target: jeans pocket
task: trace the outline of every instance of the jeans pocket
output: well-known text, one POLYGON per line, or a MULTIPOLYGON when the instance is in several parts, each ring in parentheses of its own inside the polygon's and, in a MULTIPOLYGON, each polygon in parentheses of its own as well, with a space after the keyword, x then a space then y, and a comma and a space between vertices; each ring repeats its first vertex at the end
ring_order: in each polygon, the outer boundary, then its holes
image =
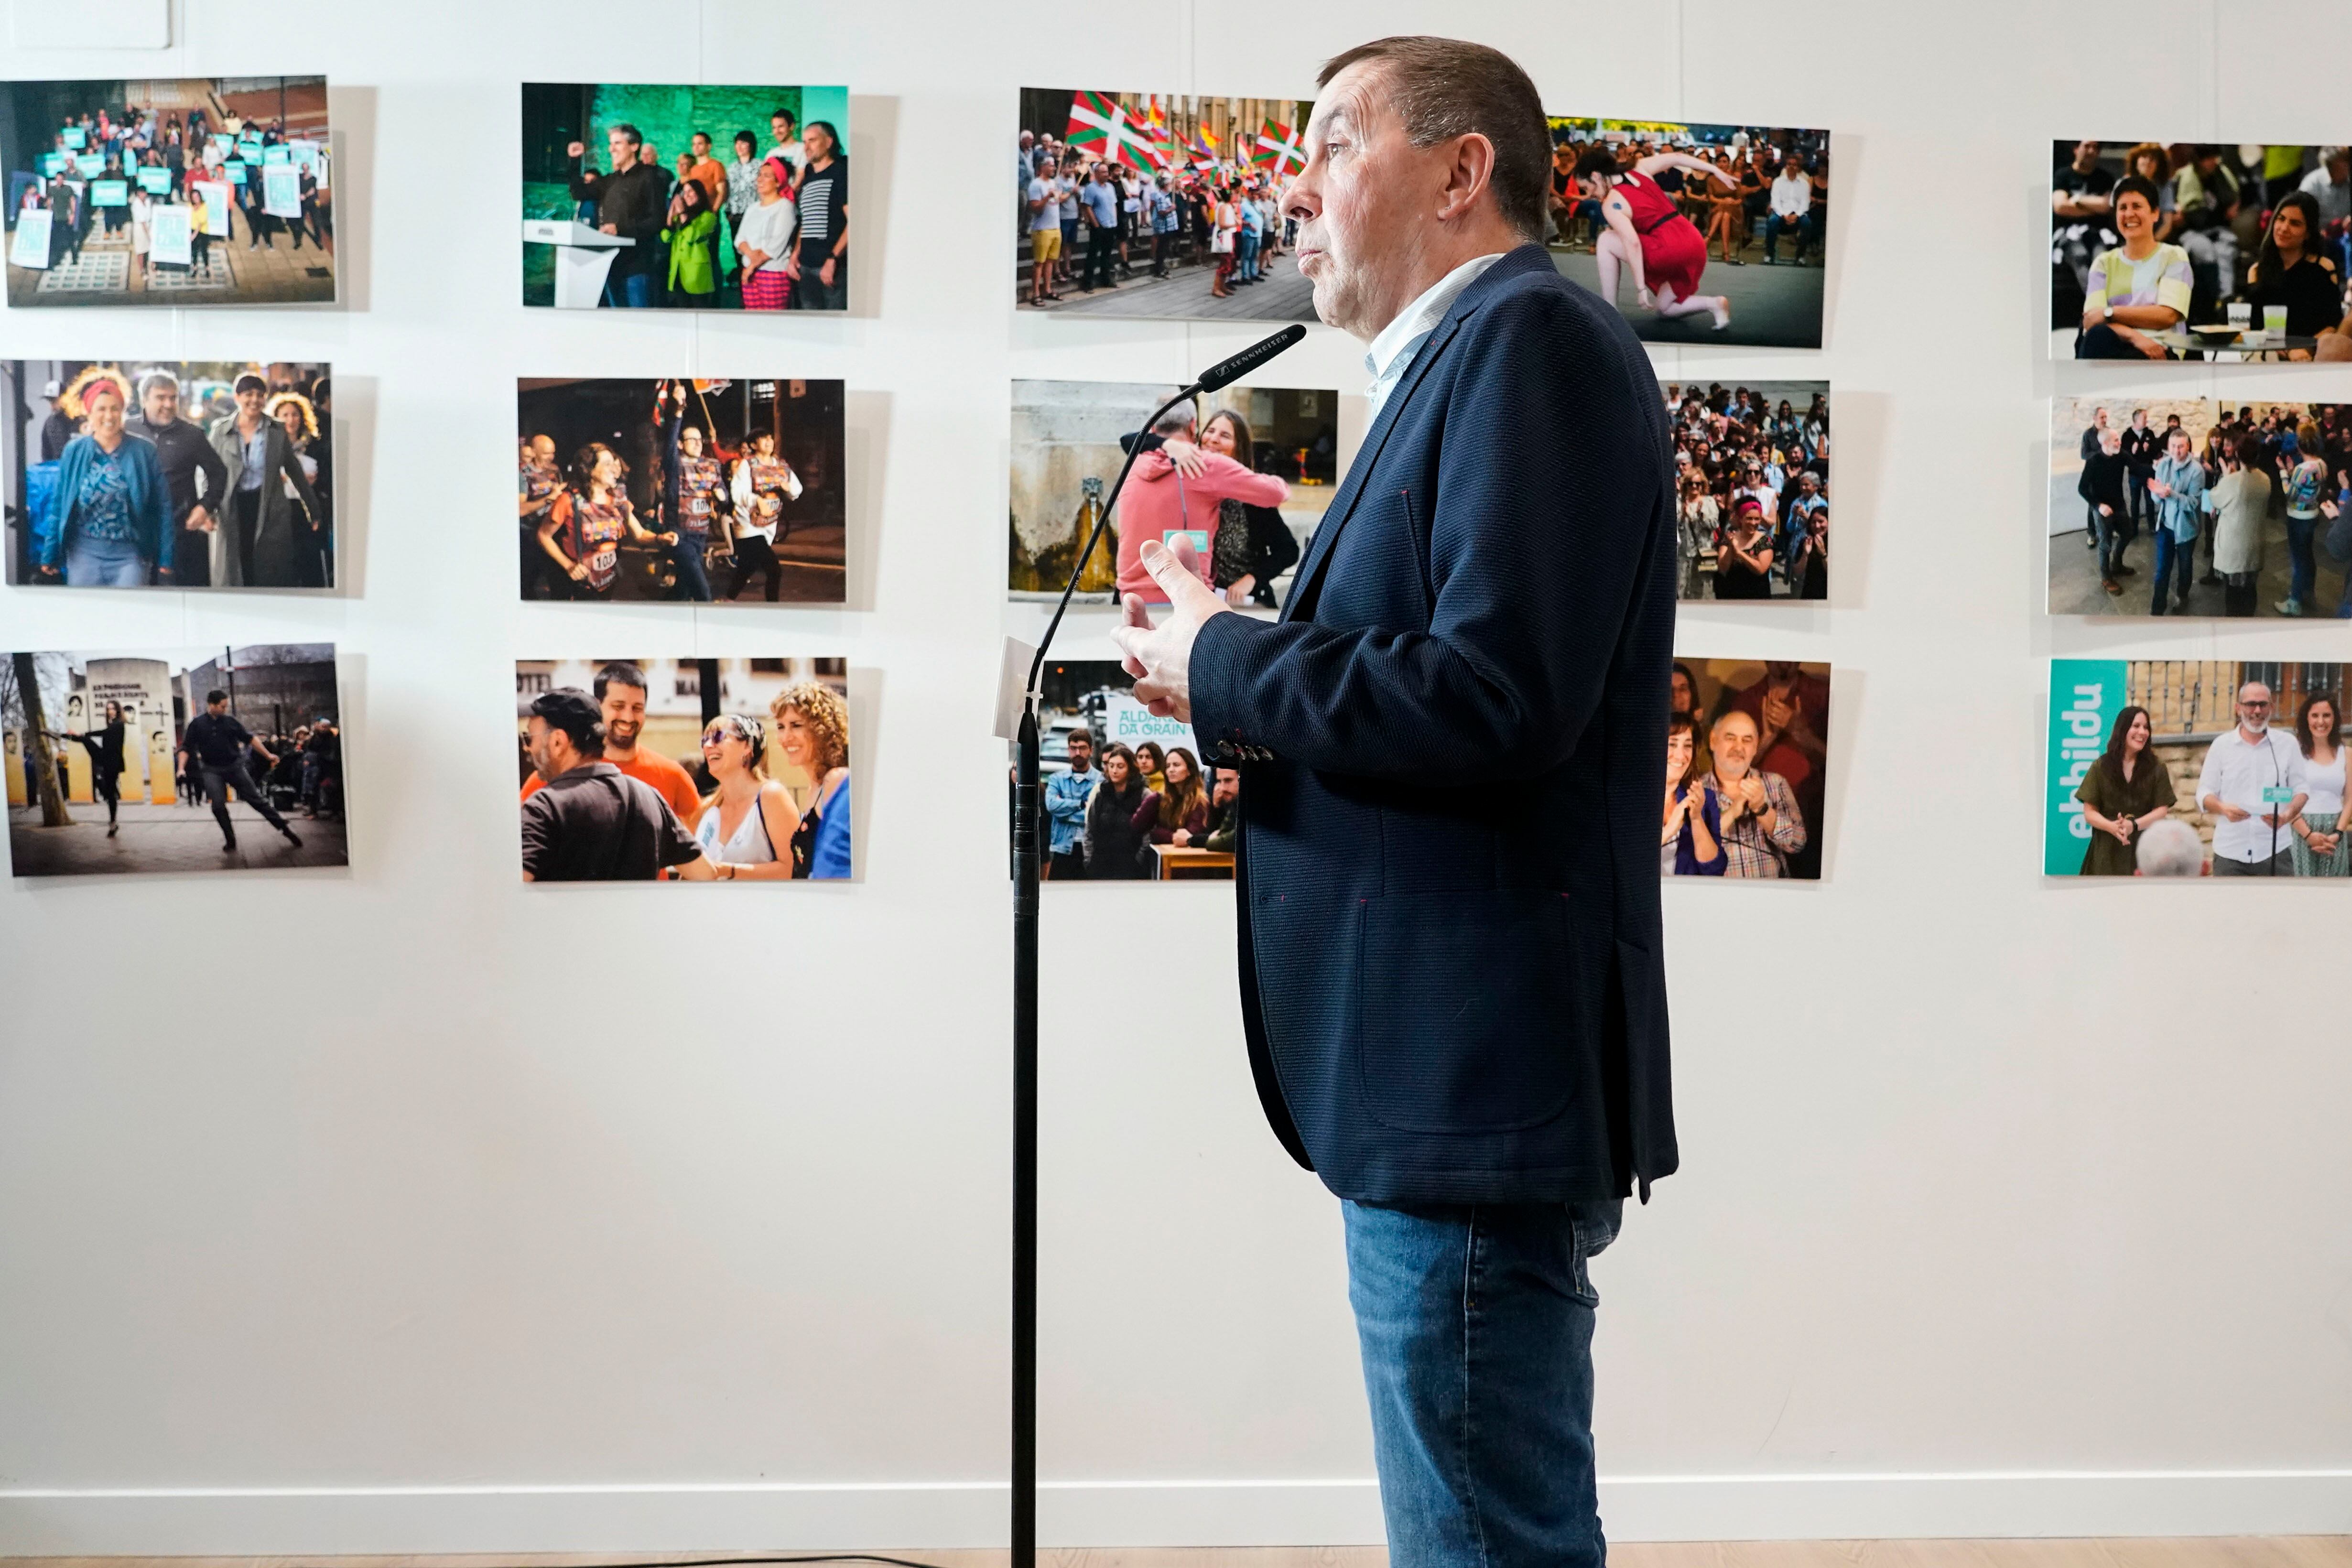
POLYGON ((1589 1278, 1589 1260, 1606 1249, 1618 1234, 1622 1221, 1622 1201, 1619 1199, 1573 1201, 1567 1205, 1571 1223, 1573 1288, 1580 1301, 1587 1307, 1597 1307, 1598 1296, 1589 1278))

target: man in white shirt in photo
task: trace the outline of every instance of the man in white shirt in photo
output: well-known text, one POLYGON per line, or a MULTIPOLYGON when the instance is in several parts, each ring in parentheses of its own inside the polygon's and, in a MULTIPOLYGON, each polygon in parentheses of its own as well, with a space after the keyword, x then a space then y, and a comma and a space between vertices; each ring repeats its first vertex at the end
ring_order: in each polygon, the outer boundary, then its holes
POLYGON ((1787 157, 1770 186, 1765 240, 1766 264, 1777 265, 1777 242, 1782 231, 1793 231, 1797 238, 1791 265, 1801 266, 1804 252, 1813 235, 1811 209, 1813 188, 1799 157, 1792 152, 1787 157))
POLYGON ((2210 746, 2197 785, 2198 804, 2213 824, 2213 875, 2293 875, 2289 826, 2306 800, 2301 748, 2292 735, 2270 728, 2273 695, 2265 684, 2249 681, 2238 690, 2238 725, 2210 746))

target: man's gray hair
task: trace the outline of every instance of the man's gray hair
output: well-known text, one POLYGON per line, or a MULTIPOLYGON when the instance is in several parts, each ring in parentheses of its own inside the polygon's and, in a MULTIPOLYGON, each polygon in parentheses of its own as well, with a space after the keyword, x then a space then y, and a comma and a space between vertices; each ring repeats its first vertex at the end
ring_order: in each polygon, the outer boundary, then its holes
POLYGON ((1346 68, 1366 62, 1380 68, 1380 94, 1398 112, 1411 144, 1420 149, 1470 133, 1482 134, 1494 148, 1495 162, 1490 182, 1504 220, 1529 240, 1540 240, 1544 228, 1551 168, 1551 134, 1538 90, 1524 70, 1500 50, 1467 41, 1424 36, 1396 36, 1357 46, 1326 62, 1317 81, 1324 89, 1346 68))
POLYGON ((1199 417, 1190 400, 1179 403, 1161 413, 1152 426, 1153 434, 1163 435, 1174 434, 1194 427, 1199 417))
POLYGON ((2137 862, 2138 870, 2147 877, 2197 877, 2201 872, 2204 856, 2203 845, 2196 830, 2185 822, 2168 817, 2151 825, 2139 835, 2137 862))
POLYGON ((157 386, 166 387, 175 393, 181 392, 181 382, 175 374, 165 369, 156 368, 150 370, 141 376, 138 382, 138 392, 142 402, 149 390, 157 386))

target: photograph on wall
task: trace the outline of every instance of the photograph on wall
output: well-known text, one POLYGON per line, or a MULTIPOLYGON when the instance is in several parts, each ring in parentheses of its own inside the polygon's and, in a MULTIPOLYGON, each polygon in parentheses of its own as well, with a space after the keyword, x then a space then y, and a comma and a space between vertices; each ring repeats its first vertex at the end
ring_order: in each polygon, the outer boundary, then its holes
POLYGON ((1812 382, 1663 382, 1675 453, 1681 569, 1677 596, 1684 601, 1728 600, 1827 601, 1830 555, 1830 383, 1812 382))
POLYGON ((7 170, 7 299, 11 307, 320 304, 338 298, 327 78, 308 77, 0 81, 0 166, 7 170))
POLYGON ((1023 89, 1017 157, 1015 301, 1019 308, 1069 314, 1165 319, 1313 321, 1312 287, 1288 258, 1297 224, 1278 212, 1279 191, 1306 164, 1305 136, 1310 101, 1129 93, 1084 89, 1023 89))
POLYGON ((18 877, 226 871, 347 865, 341 737, 335 648, 325 643, 151 652, 11 653, 0 671, 0 760, 5 766, 11 870, 18 877))
POLYGON ((2062 140, 2052 144, 2052 358, 2242 362, 2352 361, 2352 314, 2345 292, 2352 269, 2352 150, 2344 146, 2062 140))
POLYGON ((2352 838, 2344 821, 2347 757, 2343 723, 2346 664, 2304 662, 2084 659, 2051 662, 2043 873, 2050 876, 2352 876, 2352 838))
MULTIPOLYGON (((1167 596, 1140 565, 1143 541, 1190 538, 1201 574, 1235 608, 1277 610, 1304 547, 1336 490, 1341 463, 1335 392, 1235 385, 1177 406, 1139 436, 1140 450, 1108 528, 1081 570, 1074 602, 1114 604, 1128 591, 1161 604, 1167 596)), ((1058 601, 1144 419, 1180 389, 1172 384, 1015 380, 1013 383, 1008 591, 1013 601, 1058 601)))
POLYGON ((523 379, 519 383, 518 538, 520 598, 530 601, 841 603, 845 594, 845 543, 844 382, 812 380, 523 379))
POLYGON ((2048 611, 2055 615, 2352 618, 2352 404, 2121 396, 2053 400, 2048 497, 2048 611))
POLYGON ((1153 716, 1132 694, 1133 680, 1117 660, 1047 662, 1041 673, 1041 774, 1045 818, 1043 873, 1049 882, 1147 880, 1232 880, 1242 776, 1238 768, 1206 760, 1191 727, 1176 718, 1153 716))
POLYGON ((1661 871, 1666 875, 1813 881, 1821 878, 1832 685, 1830 665, 1822 662, 1677 659, 1671 668, 1665 788, 1662 806, 1661 871))
POLYGON ((1610 301, 1644 341, 1814 349, 1822 347, 1830 184, 1830 133, 1822 130, 1555 117, 1548 240, 1555 265, 1563 275, 1610 301))
POLYGON ((847 664, 840 658, 792 658, 520 660, 515 665, 521 869, 525 882, 844 880, 853 876, 847 664))
POLYGON ((327 589, 337 583, 331 366, 314 362, 126 361, 0 361, 0 469, 6 473, 5 578, 11 585, 62 587, 327 589))
POLYGON ((522 290, 526 307, 845 311, 849 300, 849 90, 843 86, 526 83, 522 84, 522 290))

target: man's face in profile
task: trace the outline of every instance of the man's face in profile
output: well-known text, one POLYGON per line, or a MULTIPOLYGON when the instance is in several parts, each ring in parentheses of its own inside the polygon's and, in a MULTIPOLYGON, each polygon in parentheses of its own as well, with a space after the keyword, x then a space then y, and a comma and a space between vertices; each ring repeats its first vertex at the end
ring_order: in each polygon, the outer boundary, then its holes
POLYGON ((1313 282, 1316 310, 1322 321, 1367 339, 1376 333, 1401 301, 1394 298, 1425 224, 1433 223, 1444 176, 1435 153, 1411 147, 1402 120, 1376 91, 1381 66, 1363 61, 1341 70, 1316 105, 1307 135, 1308 163, 1282 195, 1282 211, 1301 217, 1297 246, 1299 272, 1313 282))

